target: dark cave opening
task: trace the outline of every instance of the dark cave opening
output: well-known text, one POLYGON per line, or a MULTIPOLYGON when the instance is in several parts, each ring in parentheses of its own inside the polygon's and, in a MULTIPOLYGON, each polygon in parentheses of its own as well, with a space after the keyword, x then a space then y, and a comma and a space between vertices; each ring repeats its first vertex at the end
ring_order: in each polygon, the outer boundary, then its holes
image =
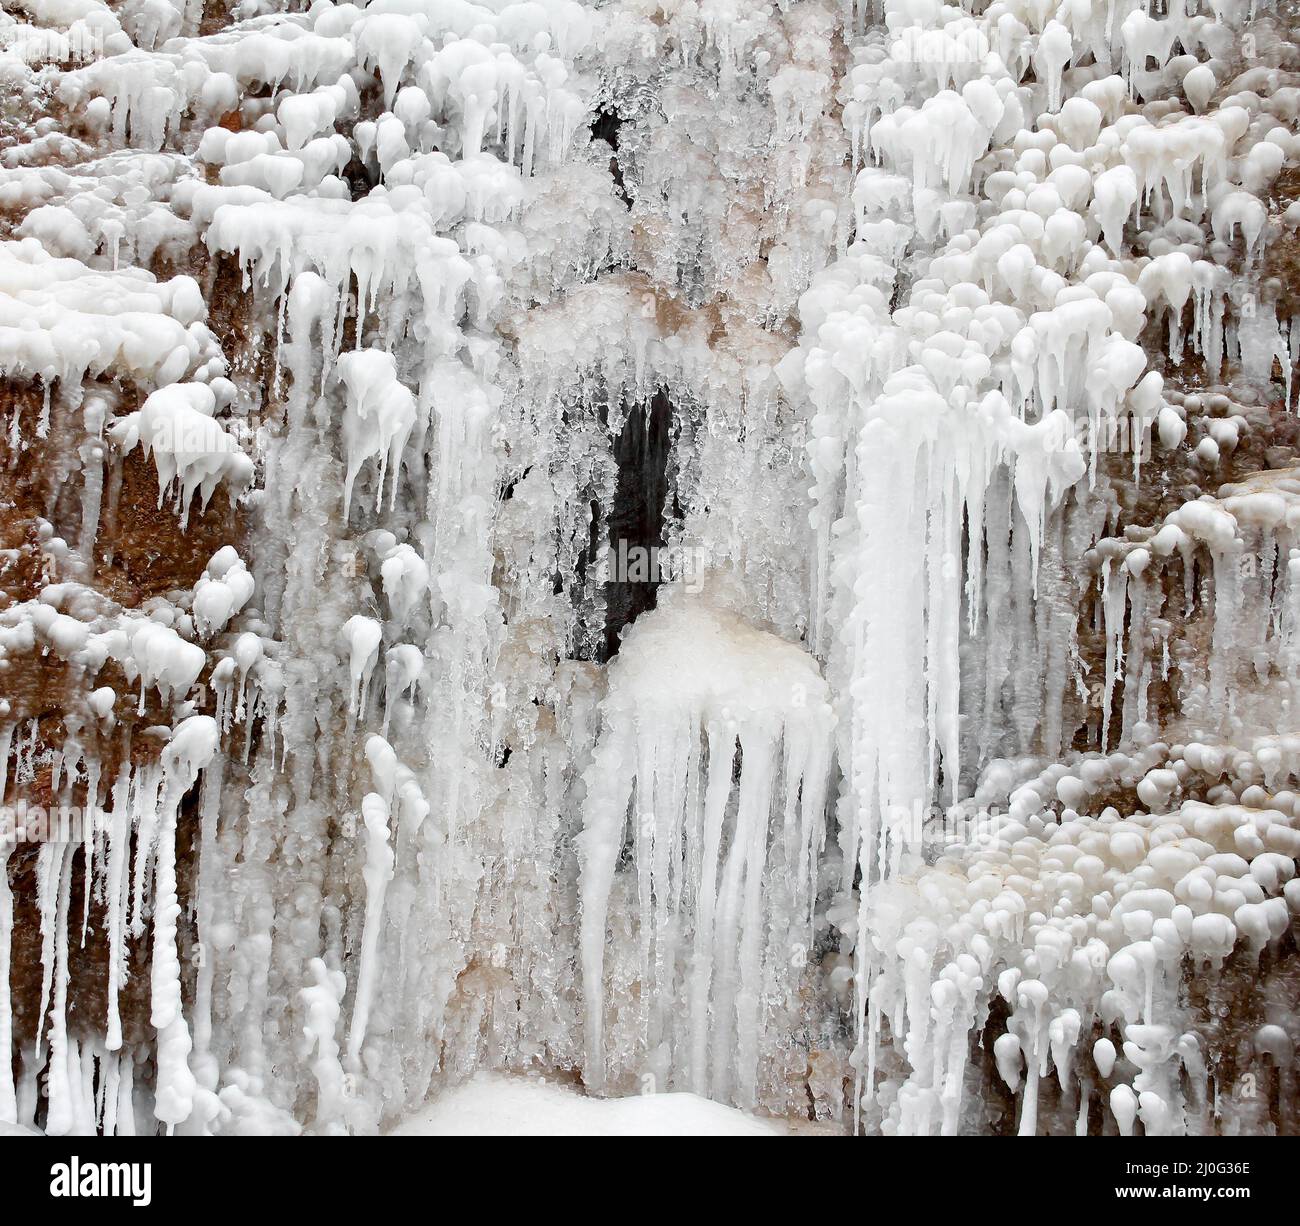
POLYGON ((672 443, 673 411, 669 396, 661 389, 644 408, 633 408, 612 447, 617 469, 616 492, 608 523, 608 542, 610 550, 610 577, 605 586, 604 661, 617 653, 623 630, 642 613, 655 607, 660 579, 659 561, 664 545, 664 514, 669 492, 668 461, 672 443))

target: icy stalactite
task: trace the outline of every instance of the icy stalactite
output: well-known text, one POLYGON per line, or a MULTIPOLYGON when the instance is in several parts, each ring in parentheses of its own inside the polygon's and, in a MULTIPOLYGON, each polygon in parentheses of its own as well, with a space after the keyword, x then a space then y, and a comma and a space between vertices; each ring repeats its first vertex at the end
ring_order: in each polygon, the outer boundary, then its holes
POLYGON ((307 1008, 307 1018, 304 1033, 315 1054, 313 1067, 318 1084, 318 1098, 315 1123, 316 1131, 325 1135, 345 1134, 346 1082, 340 1057, 336 1031, 340 1015, 340 1003, 347 981, 340 971, 331 971, 320 958, 311 961, 310 968, 314 982, 300 991, 307 1008))
POLYGON ((610 669, 610 691, 601 706, 601 731, 587 776, 587 795, 581 839, 582 967, 586 1006, 586 1082, 598 1090, 609 1075, 648 1074, 660 1089, 677 1084, 753 1107, 758 1098, 759 1061, 773 993, 787 1010, 806 972, 818 878, 832 721, 827 688, 810 658, 795 646, 751 627, 724 607, 676 592, 635 623, 610 669), (627 1018, 605 986, 605 950, 615 869, 627 841, 636 878, 623 897, 636 911, 640 997, 627 1018))
POLYGON ((362 814, 366 829, 366 858, 364 872, 366 883, 366 912, 355 1002, 348 1041, 347 1055, 350 1063, 356 1064, 366 1032, 375 980, 378 974, 377 955, 380 928, 383 922, 385 896, 393 869, 393 854, 389 845, 390 833, 388 825, 389 806, 385 798, 375 793, 369 793, 362 801, 362 814))
POLYGON ((172 384, 151 394, 138 412, 123 417, 113 426, 112 437, 126 455, 140 444, 157 466, 161 500, 174 484, 183 527, 188 521, 190 504, 196 492, 205 508, 219 482, 230 483, 237 497, 252 481, 253 469, 251 461, 214 418, 217 402, 213 389, 205 384, 172 384))
POLYGON ((155 835, 156 843, 153 937, 151 948, 151 1023, 158 1032, 155 1115, 171 1130, 191 1117, 197 1085, 188 1063, 193 1041, 182 1007, 177 927, 180 905, 177 896, 176 865, 176 819, 181 797, 217 751, 219 732, 214 720, 206 716, 196 716, 178 725, 163 757, 164 779, 155 835))

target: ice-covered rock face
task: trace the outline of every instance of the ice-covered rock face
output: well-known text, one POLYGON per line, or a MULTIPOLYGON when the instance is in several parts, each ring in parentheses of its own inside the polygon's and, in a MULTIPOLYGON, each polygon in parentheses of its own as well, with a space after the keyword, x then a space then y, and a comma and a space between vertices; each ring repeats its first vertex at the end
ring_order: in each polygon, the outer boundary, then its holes
POLYGON ((577 1070, 593 1092, 684 1089, 777 1114, 807 1114, 870 1131, 1296 1131, 1293 1061, 1298 757, 1291 718, 1300 676, 1300 495, 1294 422, 1297 51, 1285 16, 1262 4, 1093 5, 577 0, 195 5, 28 0, 0 26, 0 377, 7 381, 0 488, 0 1052, 0 1120, 57 1132, 370 1133, 476 1068, 577 1070))

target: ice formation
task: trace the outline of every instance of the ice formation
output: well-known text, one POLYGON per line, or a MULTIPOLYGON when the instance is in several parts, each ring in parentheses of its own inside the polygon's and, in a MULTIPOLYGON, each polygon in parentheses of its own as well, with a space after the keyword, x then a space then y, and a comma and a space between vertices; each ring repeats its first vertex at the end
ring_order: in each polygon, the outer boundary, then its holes
POLYGON ((577 1074, 590 1093, 689 1092, 749 1110, 874 1133, 1296 1133, 1295 926, 1300 907, 1300 470, 1295 422, 1298 54, 1289 10, 1272 4, 895 0, 432 0, 25 3, 0 20, 0 378, 4 378, 0 659, 0 1123, 64 1134, 374 1134, 483 1071, 577 1074))
MULTIPOLYGON (((752 1108, 757 1102, 760 1051, 775 1044, 770 1013, 783 1028, 804 967, 788 951, 812 940, 817 862, 820 858, 832 718, 828 691, 812 659, 793 644, 748 626, 736 614, 679 599, 638 619, 609 669, 609 690, 601 708, 601 732, 585 776, 587 794, 580 851, 582 904, 581 955, 585 1000, 605 1001, 604 954, 614 875, 631 813, 631 855, 636 867, 635 898, 621 899, 617 911, 638 911, 639 965, 623 974, 642 986, 632 1007, 635 1048, 653 1052, 652 1076, 667 1086, 677 1071, 699 1093, 711 1092, 752 1108), (671 689, 661 683, 664 669, 679 680, 671 689)), ((606 1064, 604 1006, 587 1009, 586 1081, 599 1089, 606 1064)), ((620 1015, 629 1003, 613 1000, 620 1015)))

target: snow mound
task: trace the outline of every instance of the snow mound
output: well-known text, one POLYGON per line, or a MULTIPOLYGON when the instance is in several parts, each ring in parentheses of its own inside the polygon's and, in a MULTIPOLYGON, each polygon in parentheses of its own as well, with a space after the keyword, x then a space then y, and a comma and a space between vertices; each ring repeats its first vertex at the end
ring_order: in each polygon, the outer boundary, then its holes
POLYGON ((612 1100, 589 1099, 573 1088, 536 1079, 483 1073, 442 1095, 437 1101, 411 1116, 391 1131, 392 1136, 758 1136, 790 1135, 792 1130, 778 1121, 766 1121, 689 1093, 652 1094, 612 1100))

